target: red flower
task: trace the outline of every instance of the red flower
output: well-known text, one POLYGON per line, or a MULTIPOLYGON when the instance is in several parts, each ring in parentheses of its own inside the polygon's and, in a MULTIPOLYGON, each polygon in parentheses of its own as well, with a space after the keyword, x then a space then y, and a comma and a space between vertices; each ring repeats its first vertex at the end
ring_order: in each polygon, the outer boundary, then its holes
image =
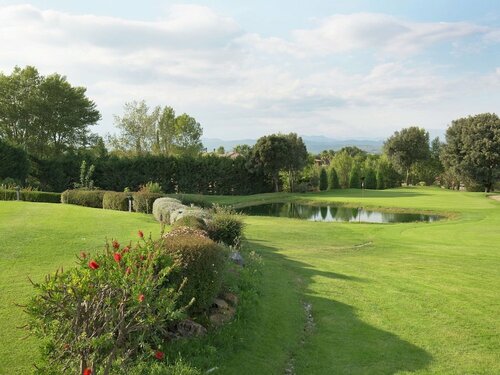
POLYGON ((89 265, 90 268, 95 270, 99 268, 99 264, 96 261, 92 260, 91 260, 88 265, 89 265))
POLYGON ((119 241, 113 240, 112 244, 113 248, 118 249, 119 249, 120 245, 118 242, 119 241))
POLYGON ((113 258, 114 256, 114 260, 118 263, 121 261, 122 257, 123 256, 119 253, 114 253, 113 258))
POLYGON ((122 254, 129 252, 130 248, 131 247, 127 246, 122 249, 122 254))
POLYGON ((141 293, 138 297, 138 301, 141 302, 143 302, 145 300, 145 296, 142 294, 141 293))
POLYGON ((141 238, 145 237, 144 236, 143 232, 140 230, 138 232, 138 236, 141 238))
POLYGON ((91 368, 85 368, 83 371, 83 375, 91 375, 93 371, 92 370, 91 368))
POLYGON ((129 267, 127 267, 125 272, 127 276, 128 275, 131 273, 131 268, 129 267))
POLYGON ((164 357, 164 353, 160 351, 156 351, 155 354, 155 358, 159 360, 162 360, 164 357))

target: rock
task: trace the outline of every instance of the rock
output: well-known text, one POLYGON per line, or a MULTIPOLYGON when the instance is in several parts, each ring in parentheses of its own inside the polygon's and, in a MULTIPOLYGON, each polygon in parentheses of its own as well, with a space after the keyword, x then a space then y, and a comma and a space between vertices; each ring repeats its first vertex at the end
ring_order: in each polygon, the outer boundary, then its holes
POLYGON ((230 260, 234 262, 236 264, 243 267, 245 264, 244 258, 242 256, 239 251, 232 251, 229 256, 230 260))
POLYGON ((205 335, 207 333, 207 329, 200 324, 188 319, 187 319, 178 323, 176 327, 176 333, 181 337, 197 337, 205 335))
POLYGON ((216 298, 213 303, 213 307, 217 308, 218 309, 228 309, 229 305, 228 304, 225 300, 218 298, 216 298))
POLYGON ((210 316, 209 319, 211 323, 215 326, 219 327, 228 322, 234 317, 236 311, 237 310, 231 307, 229 305, 227 309, 218 309, 213 312, 210 316))
POLYGON ((234 307, 237 306, 238 302, 238 296, 233 293, 229 292, 226 292, 222 297, 222 298, 234 307))

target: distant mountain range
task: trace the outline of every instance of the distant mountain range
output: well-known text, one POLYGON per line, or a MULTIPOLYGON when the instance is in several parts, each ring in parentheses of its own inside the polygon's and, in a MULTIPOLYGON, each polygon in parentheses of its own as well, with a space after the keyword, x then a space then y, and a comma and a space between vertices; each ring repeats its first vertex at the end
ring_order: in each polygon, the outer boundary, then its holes
MULTIPOLYGON (((383 146, 383 140, 361 140, 357 139, 341 140, 337 140, 323 136, 302 136, 308 151, 312 153, 319 153, 324 150, 334 149, 335 151, 347 146, 355 146, 369 153, 380 153, 383 146)), ((223 146, 226 152, 232 150, 235 146, 245 144, 252 146, 256 143, 256 139, 225 140, 214 138, 203 138, 202 142, 204 146, 209 152, 215 150, 221 146, 223 146)))

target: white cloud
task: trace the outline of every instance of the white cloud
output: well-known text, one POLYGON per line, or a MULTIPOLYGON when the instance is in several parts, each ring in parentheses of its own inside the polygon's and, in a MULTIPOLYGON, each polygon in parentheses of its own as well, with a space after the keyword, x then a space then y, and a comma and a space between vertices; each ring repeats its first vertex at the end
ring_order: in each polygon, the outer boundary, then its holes
MULTIPOLYGON (((419 23, 379 14, 334 15, 319 21, 309 29, 292 31, 288 40, 243 31, 234 19, 217 14, 209 8, 195 5, 178 5, 168 8, 165 17, 154 21, 133 21, 119 18, 88 15, 77 15, 25 6, 0 7, 0 70, 10 72, 14 65, 35 65, 44 75, 56 71, 67 76, 71 83, 88 87, 88 93, 97 103, 103 114, 101 133, 112 130, 112 113, 120 113, 123 102, 145 98, 151 105, 168 104, 194 115, 204 126, 206 135, 228 138, 252 137, 275 131, 297 131, 304 134, 348 135, 350 131, 365 132, 366 136, 384 135, 387 130, 406 125, 409 114, 416 116, 411 122, 442 118, 435 115, 437 108, 456 98, 467 99, 468 89, 484 81, 475 77, 450 77, 439 67, 419 64, 403 57, 426 51, 427 47, 439 43, 452 43, 468 37, 480 37, 492 44, 497 31, 469 23, 419 23), (329 58, 368 51, 377 57, 356 73, 348 65, 334 64, 329 58), (372 127, 365 126, 368 119, 373 123, 372 127)), ((498 97, 498 85, 489 84, 494 97, 498 97)), ((493 76, 499 77, 499 68, 493 76)))

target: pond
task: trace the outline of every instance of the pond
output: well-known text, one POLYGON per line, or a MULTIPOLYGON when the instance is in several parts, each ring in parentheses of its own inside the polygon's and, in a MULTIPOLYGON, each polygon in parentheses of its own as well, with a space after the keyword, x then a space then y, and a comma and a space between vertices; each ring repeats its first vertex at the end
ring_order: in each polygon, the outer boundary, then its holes
POLYGON ((266 216, 295 218, 313 221, 332 222, 354 222, 377 223, 423 222, 433 222, 441 219, 442 216, 413 213, 401 213, 377 211, 360 208, 353 208, 330 205, 316 206, 304 204, 288 202, 289 203, 270 203, 246 207, 237 210, 251 216, 266 216))

